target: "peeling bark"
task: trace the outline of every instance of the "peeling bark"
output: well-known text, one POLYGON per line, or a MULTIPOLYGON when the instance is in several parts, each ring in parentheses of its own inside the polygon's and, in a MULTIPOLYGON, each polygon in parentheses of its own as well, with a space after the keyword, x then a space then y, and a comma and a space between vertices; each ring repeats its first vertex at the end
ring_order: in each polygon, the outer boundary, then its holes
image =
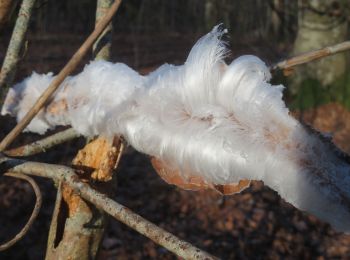
MULTIPOLYGON (((64 222, 64 226, 61 220, 61 228, 57 225, 60 212, 62 217, 63 208, 59 208, 50 228, 50 234, 54 233, 48 243, 46 259, 84 259, 82 260, 95 259, 97 255, 107 222, 107 217, 106 213, 87 202, 68 185, 63 183, 61 198, 57 198, 60 205, 64 204, 67 209, 66 215, 63 216, 64 222), (59 233, 62 233, 60 241, 56 241, 59 233)), ((79 176, 81 179, 94 185, 104 193, 110 195, 113 184, 113 171, 119 160, 122 152, 123 144, 119 138, 115 138, 112 143, 101 136, 90 142, 82 149, 77 154, 72 163, 75 168, 82 169, 84 173, 88 172, 88 176, 79 176)), ((112 29, 112 23, 110 23, 93 45, 93 52, 95 59, 109 60, 110 56, 112 29)), ((114 0, 97 0, 96 25, 104 15, 105 15, 112 4, 114 0)))
MULTIPOLYGON (((62 191, 58 196, 58 213, 54 215, 50 230, 46 259, 95 259, 102 239, 107 220, 106 214, 80 197, 69 185, 62 183, 62 191)), ((77 154, 73 161, 73 166, 78 169, 81 168, 86 174, 79 176, 82 181, 90 183, 105 193, 110 194, 112 182, 113 172, 115 166, 118 160, 122 144, 117 137, 112 144, 102 137, 99 137, 88 144, 81 150, 77 154)))
POLYGON ((119 138, 115 138, 112 144, 105 138, 100 137, 87 144, 83 149, 79 151, 76 157, 74 158, 73 163, 76 167, 88 167, 92 169, 91 178, 97 181, 101 181, 106 182, 112 180, 113 170, 118 158, 120 149, 121 143, 119 138))

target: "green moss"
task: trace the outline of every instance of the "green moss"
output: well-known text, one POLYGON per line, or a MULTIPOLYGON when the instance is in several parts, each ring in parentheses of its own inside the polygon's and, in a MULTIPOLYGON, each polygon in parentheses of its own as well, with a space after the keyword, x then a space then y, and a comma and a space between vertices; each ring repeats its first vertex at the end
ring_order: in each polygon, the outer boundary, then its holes
POLYGON ((289 106, 292 110, 296 109, 300 110, 304 110, 319 106, 320 105, 332 102, 340 103, 350 110, 350 74, 346 74, 339 78, 333 83, 327 86, 323 86, 318 80, 309 78, 301 82, 298 92, 295 95, 291 96, 291 101, 289 106))

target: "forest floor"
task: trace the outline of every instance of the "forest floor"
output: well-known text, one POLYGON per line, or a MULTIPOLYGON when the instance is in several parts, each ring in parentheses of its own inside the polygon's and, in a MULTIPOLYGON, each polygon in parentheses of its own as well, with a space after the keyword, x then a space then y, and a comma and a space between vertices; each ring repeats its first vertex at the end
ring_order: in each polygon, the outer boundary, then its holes
MULTIPOLYGON (((204 191, 196 192, 181 190, 162 181, 152 168, 148 157, 129 148, 123 157, 117 172, 118 183, 114 199, 165 229, 222 259, 350 259, 350 236, 335 232, 329 225, 296 209, 284 201, 273 191, 259 182, 253 182, 252 186, 240 194, 223 198, 213 191, 204 191)), ((152 47, 153 36, 142 40, 143 44, 133 44, 126 38, 117 38, 120 48, 115 48, 113 60, 125 62, 144 73, 165 62, 180 63, 185 59, 194 38, 177 35, 171 35, 160 43, 156 53, 152 47)), ((103 241, 99 259, 177 259, 173 254, 115 220, 111 220, 103 241)), ((24 224, 31 212, 34 201, 34 196, 29 185, 20 181, 5 177, 0 180, 0 244, 17 233, 24 224)), ((38 179, 43 195, 43 207, 34 225, 24 239, 7 251, 0 253, 0 259, 44 259, 47 236, 55 197, 55 188, 49 180, 38 179)), ((62 42, 49 37, 38 40, 33 35, 27 55, 18 72, 18 78, 22 78, 34 70, 41 73, 49 71, 57 72, 78 46, 81 38, 68 35, 65 44, 66 48, 62 49, 62 42)), ((350 113, 338 104, 327 104, 300 114, 296 113, 297 117, 301 118, 318 129, 333 134, 336 144, 350 154, 350 113)), ((47 162, 64 163, 69 162, 76 152, 83 144, 83 140, 78 140, 64 144, 39 156, 29 159, 47 162)), ((271 57, 263 57, 269 60, 274 60, 276 54, 260 48, 256 49, 252 45, 232 46, 236 51, 233 56, 244 53, 267 53, 271 57)), ((0 117, 0 139, 16 124, 8 117, 0 117)), ((24 134, 14 145, 39 137, 34 135, 24 134)), ((0 42, 0 54, 5 49, 0 42)))

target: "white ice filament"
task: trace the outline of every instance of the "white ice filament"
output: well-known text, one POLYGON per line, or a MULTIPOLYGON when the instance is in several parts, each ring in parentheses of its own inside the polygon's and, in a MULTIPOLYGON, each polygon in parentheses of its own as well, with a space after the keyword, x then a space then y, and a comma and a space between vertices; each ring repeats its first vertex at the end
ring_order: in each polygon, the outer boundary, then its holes
MULTIPOLYGON (((218 184, 234 183, 243 179, 260 180, 280 194, 284 199, 300 209, 307 211, 332 224, 336 229, 350 233, 350 166, 340 158, 329 144, 305 128, 291 116, 282 99, 283 86, 271 86, 268 82, 271 76, 269 70, 261 60, 254 56, 242 56, 226 66, 224 59, 227 50, 221 38, 224 32, 216 26, 213 31, 201 38, 192 49, 184 65, 176 66, 166 64, 148 75, 142 76, 124 64, 99 61, 91 62, 79 75, 66 79, 49 106, 38 114, 27 128, 28 131, 42 133, 58 125, 71 125, 78 131, 86 136, 103 135, 107 136, 122 135, 136 150, 160 159, 167 164, 169 168, 180 171, 184 178, 191 176, 199 176, 209 183, 218 184)), ((35 74, 16 85, 9 92, 1 114, 11 114, 20 120, 53 78, 52 74, 40 75, 35 74)))

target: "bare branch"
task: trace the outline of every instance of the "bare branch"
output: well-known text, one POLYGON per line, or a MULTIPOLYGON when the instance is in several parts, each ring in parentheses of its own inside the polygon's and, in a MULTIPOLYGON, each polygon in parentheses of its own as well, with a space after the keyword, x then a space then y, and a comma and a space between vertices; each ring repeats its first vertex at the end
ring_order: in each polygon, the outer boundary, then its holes
POLYGON ((350 41, 346 41, 332 46, 330 46, 314 51, 307 52, 291 58, 282 61, 270 67, 271 71, 282 70, 287 70, 295 66, 301 65, 312 61, 326 57, 332 55, 349 50, 350 48, 350 41))
MULTIPOLYGON (((110 60, 110 55, 112 43, 112 39, 113 25, 114 24, 110 23, 109 24, 93 45, 93 55, 95 58, 95 60, 110 60)), ((113 0, 97 0, 96 15, 96 26, 101 19, 106 13, 110 7, 113 2, 113 0)))
POLYGON ((12 172, 16 172, 43 177, 50 178, 57 181, 63 181, 82 197, 118 220, 172 252, 180 257, 187 259, 216 259, 215 257, 206 252, 195 247, 189 243, 182 240, 177 237, 145 219, 119 203, 114 201, 103 194, 93 189, 86 183, 82 182, 72 169, 65 166, 41 163, 33 162, 26 162, 21 160, 3 157, 0 157, 0 166, 5 167, 12 172))
MULTIPOLYGON (((51 238, 48 243, 48 248, 46 254, 46 259, 83 259, 96 258, 98 253, 99 249, 109 217, 104 211, 99 209, 87 202, 73 191, 71 187, 65 183, 62 184, 62 192, 58 191, 57 195, 57 199, 65 203, 67 206, 69 214, 65 218, 66 225, 57 228, 56 214, 54 215, 50 229, 51 238), (59 243, 51 237, 56 236, 58 228, 62 233, 59 243), (74 223, 72 226, 67 223, 74 223)), ((90 175, 91 180, 98 181, 97 190, 103 186, 105 190, 110 191, 107 194, 111 193, 115 178, 112 183, 113 169, 120 155, 119 155, 121 143, 117 136, 112 143, 102 137, 98 137, 90 142, 82 149, 76 155, 72 162, 74 167, 95 169, 90 175), (107 185, 100 182, 108 182, 107 185)), ((96 60, 109 60, 112 42, 112 23, 109 24, 93 45, 93 55, 96 60)), ((114 0, 97 0, 96 15, 96 27, 101 19, 105 16, 112 4, 114 0)), ((61 210, 58 206, 57 213, 61 210)))
POLYGON ((107 26, 120 6, 121 0, 115 0, 115 1, 105 16, 100 21, 97 25, 95 29, 77 51, 70 60, 60 72, 54 79, 49 86, 25 116, 8 135, 4 138, 0 144, 0 152, 5 150, 30 122, 34 117, 40 110, 51 96, 58 88, 63 81, 76 67, 93 44, 98 37, 103 31, 107 26))
POLYGON ((55 242, 57 238, 57 231, 59 214, 61 210, 62 202, 62 181, 60 181, 57 185, 57 193, 53 212, 52 216, 51 221, 48 238, 46 251, 46 255, 45 259, 51 259, 47 257, 54 249, 55 247, 55 242))
POLYGON ((40 189, 36 183, 31 177, 21 173, 5 173, 5 176, 8 176, 24 180, 31 184, 31 186, 32 186, 36 196, 36 200, 34 208, 30 217, 27 223, 17 235, 9 241, 1 245, 0 246, 0 251, 3 251, 9 248, 23 238, 31 227, 38 215, 42 204, 42 196, 40 190, 40 189))
POLYGON ((69 128, 67 129, 42 139, 29 144, 5 151, 4 154, 5 154, 9 156, 22 157, 34 155, 45 151, 57 145, 71 140, 76 138, 80 136, 80 134, 76 132, 73 128, 69 128))
MULTIPOLYGON (((51 229, 56 234, 60 229, 60 239, 55 241, 54 246, 48 244, 48 249, 46 253, 46 259, 88 259, 90 258, 95 259, 107 224, 108 214, 94 205, 89 203, 78 194, 67 183, 63 183, 61 195, 58 190, 57 197, 62 196, 62 201, 67 207, 68 214, 63 216, 65 225, 61 225, 51 229)), ((72 162, 76 169, 86 170, 82 181, 94 183, 94 187, 98 190, 103 190, 108 196, 112 189, 112 185, 116 183, 112 182, 113 170, 117 160, 120 143, 119 138, 115 138, 115 142, 111 142, 105 138, 99 137, 90 142, 82 149, 78 153, 72 162)), ((57 224, 52 220, 53 225, 57 224)))
MULTIPOLYGON (((62 191, 58 190, 56 203, 60 204, 64 202, 67 206, 69 214, 65 218, 65 225, 57 228, 57 214, 61 211, 60 207, 55 207, 55 213, 53 216, 50 231, 50 237, 46 254, 46 259, 88 259, 97 257, 99 247, 103 238, 104 232, 108 222, 108 218, 106 213, 87 202, 73 191, 65 182, 61 187, 62 191), (62 231, 61 238, 59 242, 52 238, 57 236, 56 235, 58 229, 62 231), (71 225, 68 223, 75 223, 71 225)), ((119 156, 120 144, 119 138, 115 138, 113 143, 111 143, 103 137, 99 137, 87 144, 75 157, 72 162, 75 167, 96 169, 90 175, 91 180, 102 182, 108 182, 107 186, 103 184, 96 186, 104 186, 105 190, 112 191, 112 184, 113 169, 119 156)), ((96 60, 109 60, 112 41, 112 24, 111 21, 93 45, 93 55, 96 60)), ((106 15, 114 0, 97 0, 96 15, 96 21, 95 25, 98 26, 99 21, 106 15)))
MULTIPOLYGON (((9 45, 6 54, 1 70, 0 75, 0 93, 5 93, 7 88, 11 85, 15 74, 17 65, 20 58, 20 53, 23 45, 25 34, 26 34, 33 7, 35 3, 35 0, 23 0, 19 12, 9 45)), ((0 103, 3 98, 2 94, 0 96, 0 103)))

